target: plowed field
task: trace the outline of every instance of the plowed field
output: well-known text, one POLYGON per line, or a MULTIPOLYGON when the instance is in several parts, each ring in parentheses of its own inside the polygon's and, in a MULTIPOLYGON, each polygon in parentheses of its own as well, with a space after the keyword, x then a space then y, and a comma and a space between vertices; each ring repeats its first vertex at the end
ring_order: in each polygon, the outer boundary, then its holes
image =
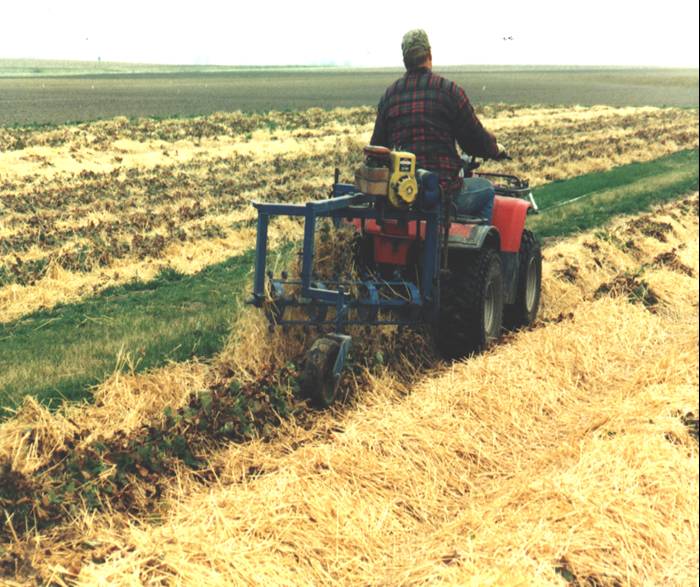
POLYGON ((141 376, 117 373, 98 389, 94 406, 68 406, 52 415, 29 398, 17 417, 0 425, 0 503, 6 511, 0 550, 0 573, 20 584, 281 584, 684 585, 697 583, 698 531, 698 194, 640 216, 620 219, 599 229, 545 247, 543 311, 534 329, 515 333, 486 354, 451 365, 421 361, 424 348, 359 372, 346 383, 348 402, 322 415, 291 399, 292 346, 255 330, 256 321, 243 319, 228 346, 211 365, 177 364, 141 376), (255 337, 260 356, 251 354, 246 334, 255 337))
MULTIPOLYGON (((252 199, 294 201, 326 196, 336 166, 345 180, 350 180, 373 127, 374 108, 354 108, 265 114, 219 114, 187 120, 129 120, 124 118, 52 129, 0 129, 0 322, 11 321, 35 310, 77 300, 115 284, 150 279, 167 267, 188 274, 251 248, 254 238, 252 199)), ((555 108, 487 106, 480 113, 485 123, 511 151, 516 161, 489 166, 490 170, 516 172, 537 185, 635 161, 646 161, 698 145, 697 110, 645 108, 579 107, 555 108)), ((276 243, 287 230, 280 225, 272 233, 276 243)))

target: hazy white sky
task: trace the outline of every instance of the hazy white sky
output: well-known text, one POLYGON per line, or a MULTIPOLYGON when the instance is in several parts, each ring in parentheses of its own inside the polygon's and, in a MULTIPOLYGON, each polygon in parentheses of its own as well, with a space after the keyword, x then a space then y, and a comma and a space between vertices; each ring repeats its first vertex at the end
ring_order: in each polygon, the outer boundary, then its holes
POLYGON ((698 66, 698 0, 590 0, 574 2, 547 0, 492 0, 447 2, 442 0, 348 0, 344 2, 248 0, 240 2, 153 0, 0 0, 0 58, 46 58, 183 64, 269 65, 274 64, 335 64, 361 66, 401 66, 400 38, 407 29, 421 27, 429 33, 435 65, 466 64, 557 64, 698 66))

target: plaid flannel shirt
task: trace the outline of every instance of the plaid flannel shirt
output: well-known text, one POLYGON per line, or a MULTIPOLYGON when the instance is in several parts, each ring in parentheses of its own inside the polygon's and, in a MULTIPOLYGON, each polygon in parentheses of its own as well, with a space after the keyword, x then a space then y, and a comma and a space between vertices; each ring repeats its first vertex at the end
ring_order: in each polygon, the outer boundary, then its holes
POLYGON ((456 148, 456 142, 466 154, 493 158, 499 153, 495 137, 484 129, 463 89, 455 83, 435 74, 429 68, 420 68, 408 72, 390 86, 380 100, 371 144, 412 152, 416 155, 417 167, 435 172, 439 175, 441 187, 450 193, 459 190, 462 184, 459 174, 462 164, 456 148))

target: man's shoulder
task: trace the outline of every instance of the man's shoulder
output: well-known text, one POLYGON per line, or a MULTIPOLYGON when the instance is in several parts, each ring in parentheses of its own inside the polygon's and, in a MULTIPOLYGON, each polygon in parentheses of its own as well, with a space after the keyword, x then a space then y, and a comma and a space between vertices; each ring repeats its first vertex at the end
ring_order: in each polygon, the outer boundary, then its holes
POLYGON ((402 76, 396 80, 387 87, 385 91, 382 95, 379 102, 379 107, 380 109, 385 107, 391 102, 393 98, 402 94, 406 89, 406 77, 402 76))
POLYGON ((437 87, 441 87, 441 92, 445 95, 454 108, 461 109, 468 107, 470 101, 464 89, 457 83, 438 74, 433 74, 434 78, 433 84, 437 87))
POLYGON ((406 83, 406 76, 404 75, 393 82, 388 86, 386 90, 384 96, 388 96, 400 91, 405 87, 406 83))
POLYGON ((427 89, 432 90, 431 94, 434 99, 439 99, 448 100, 450 104, 460 107, 469 100, 464 90, 455 82, 435 73, 431 70, 427 70, 418 77, 409 72, 396 80, 387 88, 380 99, 379 106, 381 110, 386 107, 396 99, 400 99, 408 92, 412 93, 417 88, 427 89))
POLYGON ((431 71, 432 83, 439 87, 448 93, 457 95, 465 93, 463 89, 460 85, 453 81, 439 74, 435 73, 431 71))
MULTIPOLYGON (((423 86, 432 88, 453 96, 460 96, 465 95, 464 89, 457 83, 431 70, 427 70, 420 76, 418 84, 423 86)), ((388 95, 398 92, 411 85, 411 73, 409 72, 391 84, 385 93, 388 95)))

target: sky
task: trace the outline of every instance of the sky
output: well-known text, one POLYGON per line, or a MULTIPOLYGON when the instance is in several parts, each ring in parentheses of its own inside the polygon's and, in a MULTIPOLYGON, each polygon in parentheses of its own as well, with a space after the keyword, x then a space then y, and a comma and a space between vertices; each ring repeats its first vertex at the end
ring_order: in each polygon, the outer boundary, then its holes
POLYGON ((27 58, 172 64, 229 65, 337 65, 367 67, 401 67, 401 36, 411 28, 425 28, 430 38, 435 65, 496 64, 616 65, 698 67, 698 0, 588 0, 580 2, 546 0, 416 1, 346 0, 342 2, 301 0, 282 2, 267 0, 225 1, 193 0, 0 0, 0 58, 27 58))

